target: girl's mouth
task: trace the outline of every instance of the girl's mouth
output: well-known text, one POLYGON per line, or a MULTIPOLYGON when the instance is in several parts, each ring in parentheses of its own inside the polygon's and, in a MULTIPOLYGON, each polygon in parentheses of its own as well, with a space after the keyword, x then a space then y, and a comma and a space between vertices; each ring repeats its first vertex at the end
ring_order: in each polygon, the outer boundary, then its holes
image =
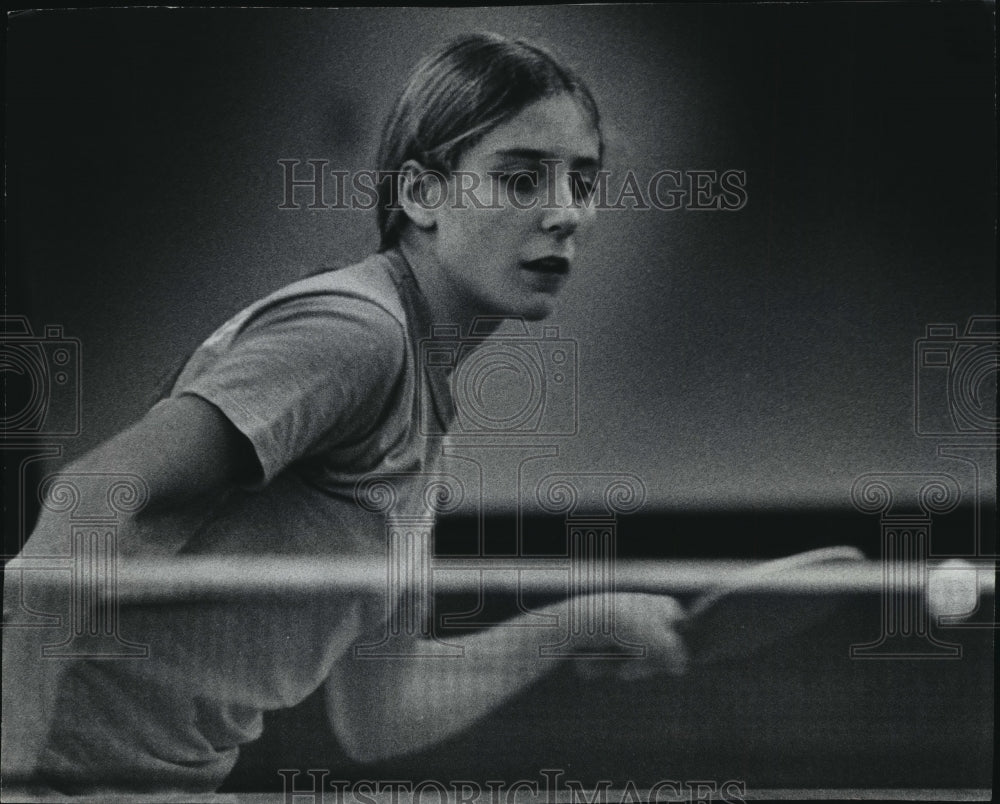
POLYGON ((539 259, 521 262, 521 267, 526 270, 538 273, 564 275, 569 272, 569 262, 566 258, 560 257, 544 257, 539 259))

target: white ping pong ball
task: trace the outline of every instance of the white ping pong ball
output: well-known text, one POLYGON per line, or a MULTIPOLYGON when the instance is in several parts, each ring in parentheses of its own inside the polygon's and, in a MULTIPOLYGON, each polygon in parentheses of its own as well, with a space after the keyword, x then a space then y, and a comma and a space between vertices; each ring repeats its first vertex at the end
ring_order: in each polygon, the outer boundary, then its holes
POLYGON ((928 610, 932 616, 960 616, 972 613, 976 607, 978 595, 977 570, 970 562, 960 559, 949 559, 939 564, 933 565, 929 568, 927 595, 928 610))

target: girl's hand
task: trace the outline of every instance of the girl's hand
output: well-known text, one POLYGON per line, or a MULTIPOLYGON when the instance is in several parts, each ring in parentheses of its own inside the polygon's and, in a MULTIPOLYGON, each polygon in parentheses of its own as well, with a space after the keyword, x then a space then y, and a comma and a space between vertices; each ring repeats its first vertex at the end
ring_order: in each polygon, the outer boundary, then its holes
POLYGON ((687 616, 686 611, 676 599, 667 595, 630 593, 606 594, 604 599, 594 603, 613 613, 614 639, 599 633, 587 638, 588 648, 604 655, 570 657, 578 674, 585 679, 605 678, 609 677, 624 680, 638 680, 662 674, 681 675, 686 672, 689 660, 687 649, 677 627, 687 616), (642 655, 632 655, 637 647, 642 649, 642 655))

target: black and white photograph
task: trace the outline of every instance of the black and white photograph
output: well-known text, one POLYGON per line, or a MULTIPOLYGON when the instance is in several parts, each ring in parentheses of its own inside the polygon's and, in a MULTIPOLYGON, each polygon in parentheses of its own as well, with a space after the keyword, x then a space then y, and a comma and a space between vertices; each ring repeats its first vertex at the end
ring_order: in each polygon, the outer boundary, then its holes
POLYGON ((20 10, 7 12, 2 364, 3 624, 0 798, 3 802, 229 802, 233 804, 610 804, 778 800, 992 801, 995 775, 998 358, 995 4, 988 2, 697 3, 345 8, 136 7, 20 10))

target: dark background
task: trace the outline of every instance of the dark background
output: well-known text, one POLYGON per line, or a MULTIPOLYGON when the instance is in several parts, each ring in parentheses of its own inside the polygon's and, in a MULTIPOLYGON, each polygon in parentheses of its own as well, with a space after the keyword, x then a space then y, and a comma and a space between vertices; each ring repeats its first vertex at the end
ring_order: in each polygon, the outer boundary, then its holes
MULTIPOLYGON (((931 322, 964 325, 971 315, 995 315, 995 213, 994 8, 988 3, 702 5, 343 10, 142 10, 29 12, 7 18, 5 313, 26 316, 38 337, 51 324, 80 342, 81 431, 76 435, 18 439, 61 448, 60 459, 21 466, 27 451, 4 450, 7 553, 31 520, 36 476, 91 447, 143 414, 183 358, 221 322, 254 299, 322 265, 345 264, 369 254, 377 242, 372 212, 282 210, 282 159, 327 159, 331 169, 372 169, 378 131, 406 72, 423 53, 454 33, 486 29, 547 41, 583 74, 603 111, 612 177, 633 169, 641 180, 662 169, 745 170, 749 204, 739 212, 606 211, 599 215, 553 324, 578 345, 578 434, 520 442, 557 445, 559 457, 533 463, 533 471, 627 472, 640 477, 649 494, 645 515, 621 521, 620 548, 627 556, 778 555, 825 544, 855 543, 878 557, 878 520, 851 509, 850 486, 864 472, 949 472, 963 485, 963 506, 935 523, 936 553, 970 553, 974 504, 968 466, 935 454, 950 439, 920 438, 914 431, 914 345, 931 322)), ((573 756, 578 778, 612 777, 632 761, 633 778, 743 778, 759 786, 980 786, 988 783, 993 663, 987 637, 967 634, 966 662, 848 662, 845 645, 876 636, 872 608, 854 618, 863 625, 813 633, 797 649, 667 687, 592 688, 595 709, 573 716, 566 677, 556 676, 480 728, 434 753, 444 775, 511 779, 573 756)), ((276 767, 346 768, 341 778, 367 773, 338 757, 315 703, 271 720, 264 743, 246 754, 234 786, 274 785, 276 767)), ((526 505, 505 481, 483 489, 483 504, 498 515, 526 505)), ((471 519, 443 522, 439 548, 464 551, 471 519)), ((983 533, 995 529, 995 464, 982 477, 983 533)), ((528 535, 558 540, 562 522, 531 520, 528 535)), ((402 778, 426 778, 431 756, 397 766, 402 778)), ((995 402, 995 370, 980 387, 985 411, 995 402)), ((19 399, 21 378, 6 372, 8 399, 19 399)), ((496 518, 487 530, 510 535, 512 522, 496 518)), ((486 458, 484 469, 499 476, 512 467, 486 458)))

